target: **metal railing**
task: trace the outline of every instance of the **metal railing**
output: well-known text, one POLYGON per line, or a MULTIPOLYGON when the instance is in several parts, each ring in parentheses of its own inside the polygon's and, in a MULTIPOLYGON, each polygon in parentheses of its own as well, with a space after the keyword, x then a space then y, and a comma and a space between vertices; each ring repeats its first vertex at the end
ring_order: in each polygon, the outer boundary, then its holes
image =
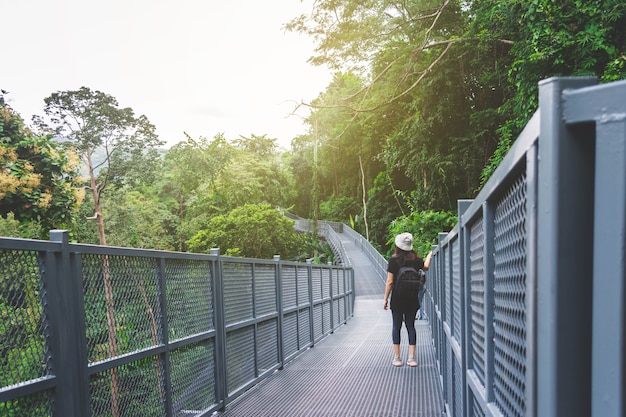
POLYGON ((425 298, 441 373, 447 415, 455 417, 467 416, 618 417, 626 415, 625 283, 626 211, 626 81, 596 86, 595 78, 553 78, 540 83, 539 108, 501 164, 474 201, 459 201, 459 222, 450 233, 440 235, 439 244, 434 249, 425 298))
POLYGON ((369 241, 363 236, 344 223, 324 221, 317 221, 317 223, 313 220, 300 218, 296 216, 290 215, 290 218, 294 220, 296 230, 311 233, 315 230, 315 226, 317 226, 318 233, 325 238, 330 245, 336 257, 336 264, 351 266, 350 260, 337 233, 343 233, 363 252, 371 263, 375 266, 375 270, 383 282, 386 282, 387 276, 387 261, 369 241))
POLYGON ((387 272, 388 260, 382 255, 378 251, 366 238, 344 223, 343 227, 343 231, 366 256, 370 262, 374 265, 374 269, 382 281, 386 283, 387 277, 387 272))
POLYGON ((342 233, 344 229, 344 225, 338 222, 318 221, 298 217, 293 215, 289 215, 289 218, 293 219, 295 229, 300 232, 311 233, 317 233, 318 235, 323 237, 330 246, 335 258, 333 263, 337 265, 349 266, 351 265, 350 261, 339 237, 337 233, 342 233))
POLYGON ((281 261, 224 257, 216 250, 206 255, 71 244, 65 231, 51 231, 51 241, 0 238, 0 416, 208 416, 333 331, 354 314, 354 276, 352 268, 281 261))

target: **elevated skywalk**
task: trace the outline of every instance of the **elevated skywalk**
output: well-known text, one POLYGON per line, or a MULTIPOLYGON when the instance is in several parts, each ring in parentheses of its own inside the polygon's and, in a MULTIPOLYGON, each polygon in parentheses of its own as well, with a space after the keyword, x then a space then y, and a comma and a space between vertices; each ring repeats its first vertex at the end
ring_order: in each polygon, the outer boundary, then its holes
MULTIPOLYGON (((384 284, 365 255, 344 233, 339 233, 343 246, 354 269, 356 298, 354 317, 328 337, 323 339, 312 348, 300 355, 231 403, 218 416, 290 417, 311 416, 402 417, 406 416, 435 417, 444 415, 442 391, 430 329, 427 321, 417 321, 417 346, 416 353, 419 365, 415 368, 404 366, 398 368, 392 367, 391 313, 382 309, 384 284)), ((407 334, 402 330, 402 355, 405 362, 408 352, 407 334)))

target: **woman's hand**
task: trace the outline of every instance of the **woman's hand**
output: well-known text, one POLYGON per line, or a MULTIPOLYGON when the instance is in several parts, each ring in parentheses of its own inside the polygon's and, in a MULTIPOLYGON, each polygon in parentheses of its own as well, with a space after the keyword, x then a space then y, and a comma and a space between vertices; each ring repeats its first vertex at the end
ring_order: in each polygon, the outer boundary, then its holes
POLYGON ((428 253, 424 261, 424 266, 423 270, 425 271, 429 269, 431 261, 432 255, 432 251, 428 253))
POLYGON ((388 300, 385 299, 384 301, 383 308, 385 310, 389 309, 388 308, 388 300))

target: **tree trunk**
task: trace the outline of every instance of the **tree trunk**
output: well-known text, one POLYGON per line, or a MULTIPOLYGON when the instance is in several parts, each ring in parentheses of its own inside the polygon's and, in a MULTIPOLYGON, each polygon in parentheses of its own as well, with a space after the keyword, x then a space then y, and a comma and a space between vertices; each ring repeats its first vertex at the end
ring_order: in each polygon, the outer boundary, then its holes
MULTIPOLYGON (((115 315, 114 301, 108 256, 102 255, 102 261, 104 288, 105 292, 109 350, 111 357, 117 356, 117 349, 115 315)), ((106 241, 103 218, 101 211, 100 198, 101 190, 98 188, 91 158, 91 154, 87 154, 88 166, 91 186, 94 202, 94 207, 95 217, 98 228, 98 233, 100 245, 106 246, 106 241)), ((111 368, 111 413, 113 417, 119 417, 119 376, 117 368, 111 368)))
POLYGON ((366 233, 366 240, 369 241, 369 228, 367 218, 366 192, 365 183, 365 178, 361 156, 359 156, 359 162, 361 174, 362 190, 363 199, 362 197, 363 207, 363 220, 365 225, 366 233))

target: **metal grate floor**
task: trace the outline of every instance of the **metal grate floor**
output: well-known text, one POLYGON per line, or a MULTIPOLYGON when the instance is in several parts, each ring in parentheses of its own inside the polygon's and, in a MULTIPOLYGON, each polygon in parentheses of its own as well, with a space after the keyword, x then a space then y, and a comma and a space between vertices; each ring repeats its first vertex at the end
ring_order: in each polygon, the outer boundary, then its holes
MULTIPOLYGON (((440 380, 428 325, 425 321, 417 323, 417 351, 418 367, 412 368, 405 365, 398 368, 392 366, 391 327, 391 313, 383 310, 379 300, 357 299, 354 318, 335 332, 295 359, 227 406, 220 416, 293 417, 305 416, 370 417, 439 417, 444 415, 440 380)), ((405 330, 403 332, 402 355, 405 362, 408 352, 405 330)))
MULTIPOLYGON (((416 322, 418 367, 412 368, 405 365, 397 368, 392 366, 391 313, 382 309, 382 283, 368 282, 369 286, 377 288, 378 294, 361 294, 356 300, 354 317, 348 323, 284 366, 283 370, 278 371, 226 406, 226 410, 215 415, 226 417, 240 416, 269 417, 299 417, 303 416, 320 417, 440 417, 445 415, 440 380, 428 322, 416 322)), ((356 286, 360 279, 366 281, 372 278, 371 266, 360 264, 354 260, 356 286)), ((407 331, 403 328, 401 345, 403 362, 408 358, 407 331)), ((356 252, 350 256, 357 259, 361 254, 356 252)))

